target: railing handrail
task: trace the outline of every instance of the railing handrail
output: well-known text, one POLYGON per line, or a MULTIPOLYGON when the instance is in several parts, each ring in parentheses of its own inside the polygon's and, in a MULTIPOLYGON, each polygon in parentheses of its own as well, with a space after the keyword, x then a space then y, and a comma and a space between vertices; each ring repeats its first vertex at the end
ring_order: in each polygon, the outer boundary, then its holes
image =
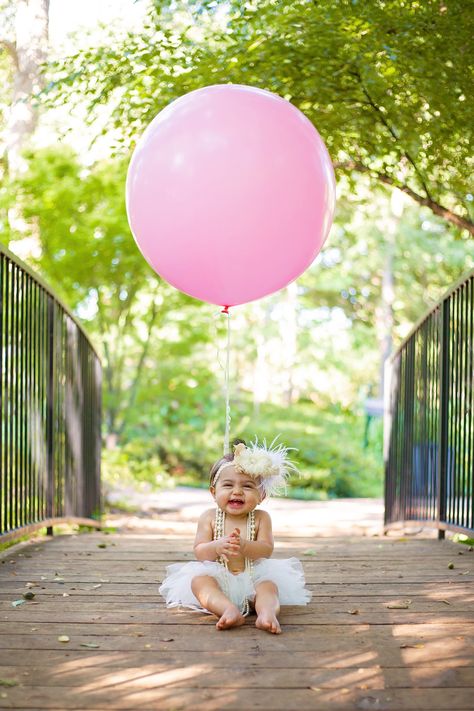
POLYGON ((438 301, 417 320, 408 333, 397 347, 390 355, 387 360, 389 364, 393 363, 394 359, 398 356, 401 350, 403 349, 413 336, 431 315, 438 310, 447 299, 461 286, 474 275, 474 269, 464 273, 442 296, 438 301))
POLYGON ((474 270, 470 270, 454 283, 430 310, 422 316, 387 362, 390 375, 390 386, 387 392, 385 458, 385 528, 414 521, 435 526, 441 539, 447 529, 472 536, 474 532, 474 270))
POLYGON ((31 267, 3 244, 0 239, 0 253, 2 253, 29 275, 39 286, 46 291, 61 308, 74 322, 87 340, 90 346, 101 363, 101 359, 99 354, 93 343, 90 335, 79 320, 64 302, 38 273, 31 267))

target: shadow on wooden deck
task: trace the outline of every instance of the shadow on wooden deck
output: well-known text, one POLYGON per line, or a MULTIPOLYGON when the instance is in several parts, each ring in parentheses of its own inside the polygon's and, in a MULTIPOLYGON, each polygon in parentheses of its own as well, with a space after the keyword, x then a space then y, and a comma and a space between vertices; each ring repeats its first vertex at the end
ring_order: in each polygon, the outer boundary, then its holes
POLYGON ((474 693, 474 623, 473 606, 474 552, 452 542, 422 539, 280 537, 275 550, 277 556, 297 555, 303 561, 313 600, 307 608, 287 607, 281 612, 282 635, 274 636, 254 628, 255 617, 249 616, 244 627, 218 633, 213 617, 194 612, 167 610, 157 592, 167 563, 191 558, 191 537, 182 533, 134 533, 63 535, 47 541, 25 543, 2 555, 0 567, 0 709, 41 709, 103 711, 107 709, 210 709, 368 709, 471 710, 474 693), (36 596, 15 607, 11 605, 29 590, 36 596))

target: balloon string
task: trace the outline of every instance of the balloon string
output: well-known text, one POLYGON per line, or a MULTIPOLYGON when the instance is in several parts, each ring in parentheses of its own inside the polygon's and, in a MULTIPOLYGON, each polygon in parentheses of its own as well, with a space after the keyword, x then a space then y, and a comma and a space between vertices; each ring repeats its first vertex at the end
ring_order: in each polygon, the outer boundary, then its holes
POLYGON ((226 353, 225 376, 225 382, 224 386, 225 390, 225 417, 226 421, 225 424, 224 447, 224 456, 230 452, 230 426, 231 422, 230 405, 230 391, 229 382, 230 360, 230 349, 231 327, 230 314, 226 306, 222 312, 227 316, 227 340, 226 353))

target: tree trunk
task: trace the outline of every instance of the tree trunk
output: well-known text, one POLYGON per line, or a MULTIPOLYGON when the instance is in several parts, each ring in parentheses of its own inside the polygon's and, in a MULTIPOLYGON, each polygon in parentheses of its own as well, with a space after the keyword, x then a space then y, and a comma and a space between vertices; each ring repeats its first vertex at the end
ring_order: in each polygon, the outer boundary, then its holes
POLYGON ((2 42, 11 56, 14 65, 11 107, 8 114, 5 135, 5 151, 9 173, 14 176, 26 169, 26 163, 21 154, 37 125, 37 110, 33 104, 33 95, 43 87, 43 79, 42 64, 47 60, 49 13, 49 0, 16 0, 15 35, 13 41, 3 37, 2 42))
POLYGON ((253 410, 255 419, 259 417, 261 404, 268 400, 270 384, 269 379, 268 346, 267 328, 270 317, 271 306, 267 305, 264 307, 259 304, 254 304, 254 312, 257 316, 257 322, 255 330, 255 341, 257 352, 253 372, 253 410))
POLYGON ((297 297, 298 288, 296 283, 294 281, 286 287, 286 297, 284 303, 283 315, 280 322, 280 332, 283 346, 282 351, 282 363, 284 375, 284 404, 288 406, 292 405, 295 399, 294 373, 297 351, 297 334, 298 330, 297 317, 297 308, 298 304, 297 297))
POLYGON ((394 191, 391 196, 390 205, 390 215, 383 223, 383 228, 386 238, 385 261, 383 270, 381 303, 377 313, 377 327, 379 341, 380 355, 379 387, 378 398, 383 402, 385 387, 385 362, 391 355, 393 343, 393 328, 394 320, 393 313, 394 291, 393 263, 395 252, 397 232, 400 218, 403 211, 403 198, 398 191, 394 191))

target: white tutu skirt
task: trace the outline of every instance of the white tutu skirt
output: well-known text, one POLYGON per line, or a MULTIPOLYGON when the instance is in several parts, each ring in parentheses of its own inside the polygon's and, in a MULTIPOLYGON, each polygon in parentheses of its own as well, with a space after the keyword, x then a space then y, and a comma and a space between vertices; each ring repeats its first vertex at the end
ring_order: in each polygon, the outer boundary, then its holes
POLYGON ((191 585, 192 579, 198 576, 210 576, 216 579, 220 587, 236 606, 241 607, 245 600, 254 601, 257 586, 260 582, 271 581, 277 586, 280 605, 305 605, 311 600, 311 592, 305 588, 305 581, 303 569, 300 561, 295 557, 287 559, 269 559, 265 558, 254 561, 252 576, 247 572, 233 574, 219 563, 210 561, 194 561, 182 564, 178 563, 167 566, 167 575, 159 589, 160 594, 165 598, 168 607, 182 606, 206 612, 192 592, 191 585))

